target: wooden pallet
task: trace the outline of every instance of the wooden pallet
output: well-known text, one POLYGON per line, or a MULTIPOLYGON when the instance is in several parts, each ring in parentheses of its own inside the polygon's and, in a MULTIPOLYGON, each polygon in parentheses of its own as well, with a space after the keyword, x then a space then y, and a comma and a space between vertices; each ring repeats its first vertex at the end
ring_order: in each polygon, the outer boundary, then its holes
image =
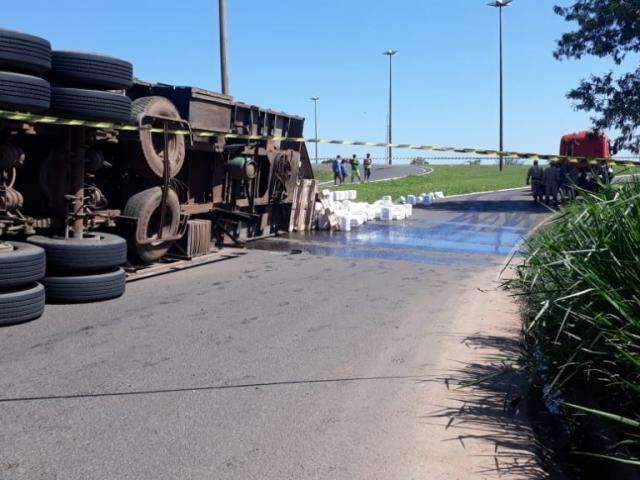
POLYGON ((217 250, 205 255, 200 256, 189 259, 169 257, 160 262, 140 267, 129 266, 125 268, 127 277, 127 282, 132 282, 160 275, 183 270, 217 262, 241 257, 247 253, 246 250, 238 248, 226 248, 222 250, 217 250))
POLYGON ((314 213, 317 185, 316 180, 310 179, 304 179, 299 182, 295 189, 288 232, 302 232, 311 230, 314 213))

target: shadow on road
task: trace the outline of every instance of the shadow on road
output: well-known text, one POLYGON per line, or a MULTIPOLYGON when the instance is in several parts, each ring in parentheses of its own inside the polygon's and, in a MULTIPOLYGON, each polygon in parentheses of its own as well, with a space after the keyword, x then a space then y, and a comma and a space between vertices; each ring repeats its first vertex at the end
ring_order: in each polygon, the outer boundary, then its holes
POLYGON ((454 200, 437 202, 425 207, 416 207, 432 210, 438 210, 452 212, 464 212, 469 211, 488 212, 507 213, 511 212, 528 213, 544 213, 550 211, 544 205, 538 204, 529 199, 495 199, 487 200, 470 198, 466 201, 454 200))
POLYGON ((486 466, 477 472, 485 477, 502 477, 520 479, 545 478, 558 480, 564 478, 559 467, 554 461, 549 447, 539 442, 531 425, 531 406, 527 399, 527 389, 528 381, 525 369, 518 368, 514 363, 522 350, 516 336, 476 336, 466 337, 463 341, 469 348, 483 352, 477 362, 464 365, 443 378, 451 392, 449 405, 424 417, 431 419, 441 419, 445 429, 451 431, 451 437, 446 440, 460 444, 463 449, 467 449, 469 443, 489 443, 493 451, 481 464, 486 466))

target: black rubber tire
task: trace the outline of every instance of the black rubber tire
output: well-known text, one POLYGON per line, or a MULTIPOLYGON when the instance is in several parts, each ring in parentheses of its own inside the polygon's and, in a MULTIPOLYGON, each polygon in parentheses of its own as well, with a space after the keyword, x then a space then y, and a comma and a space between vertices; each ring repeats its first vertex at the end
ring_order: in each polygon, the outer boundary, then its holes
POLYGON ((68 51, 52 51, 52 80, 55 86, 59 86, 95 89, 119 90, 131 87, 133 76, 133 68, 131 63, 114 57, 89 53, 68 51))
POLYGON ((5 72, 0 72, 0 109, 13 110, 28 112, 41 112, 49 109, 51 100, 51 91, 50 84, 46 81, 37 77, 17 73, 5 72))
MULTIPOLYGON (((173 242, 162 241, 155 244, 140 244, 139 242, 147 238, 151 238, 159 233, 160 228, 154 228, 154 221, 158 218, 161 202, 162 190, 159 186, 135 194, 128 201, 122 215, 138 219, 136 231, 130 240, 131 246, 130 251, 133 255, 133 260, 138 260, 144 263, 152 263, 162 258, 169 250, 173 242)), ((163 237, 175 236, 179 230, 180 216, 180 204, 177 194, 170 189, 167 198, 167 213, 163 230, 163 237)))
MULTIPOLYGON (((153 134, 147 130, 142 130, 138 133, 140 142, 139 147, 135 152, 134 164, 138 173, 148 179, 163 178, 164 164, 163 158, 164 154, 162 150, 154 145, 154 137, 161 139, 162 134, 153 134)), ((151 96, 137 99, 132 103, 131 116, 131 122, 137 125, 139 121, 139 115, 144 114, 162 116, 177 119, 181 119, 179 112, 172 102, 163 97, 151 96)), ((168 135, 168 147, 170 171, 170 178, 175 177, 180 171, 184 163, 186 153, 185 146, 185 137, 181 135, 168 135)))
POLYGON ((69 239, 38 236, 32 236, 28 238, 28 242, 43 248, 46 252, 48 272, 94 272, 118 267, 126 262, 127 250, 126 241, 121 237, 111 234, 100 232, 92 232, 82 239, 69 238, 69 239))
POLYGON ((0 292, 0 325, 9 325, 26 322, 37 319, 43 314, 45 306, 45 288, 39 283, 35 283, 8 291, 0 292))
POLYGON ((26 73, 41 74, 47 73, 51 68, 51 46, 49 41, 32 35, 5 29, 0 29, 0 69, 4 69, 26 73))
POLYGON ((131 116, 131 100, 124 95, 111 92, 106 92, 72 88, 63 88, 55 87, 51 89, 51 112, 54 114, 74 119, 84 120, 107 121, 119 123, 125 123, 129 121, 131 116))
POLYGON ((31 284, 43 278, 45 273, 46 266, 45 251, 41 248, 35 245, 21 242, 4 242, 13 247, 13 250, 8 250, 0 249, 0 291, 6 289, 31 284))
POLYGON ((47 276, 43 281, 46 291, 46 298, 48 302, 55 303, 84 303, 108 300, 122 296, 125 291, 126 275, 123 269, 119 268, 108 272, 89 275, 63 275, 47 276))

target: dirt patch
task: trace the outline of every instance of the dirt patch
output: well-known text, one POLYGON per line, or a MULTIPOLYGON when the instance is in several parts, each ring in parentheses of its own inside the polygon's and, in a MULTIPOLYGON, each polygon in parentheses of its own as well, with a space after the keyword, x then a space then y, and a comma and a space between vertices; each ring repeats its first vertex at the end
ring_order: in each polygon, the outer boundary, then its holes
POLYGON ((512 366, 518 358, 520 349, 519 334, 520 321, 517 306, 511 297, 496 284, 494 272, 487 271, 477 277, 475 284, 485 286, 461 297, 458 310, 452 313, 453 330, 457 336, 448 338, 437 366, 441 388, 433 388, 433 394, 429 399, 430 411, 426 417, 441 428, 433 431, 441 440, 437 452, 433 452, 443 470, 448 472, 450 478, 469 478, 473 475, 483 478, 520 479, 547 478, 563 478, 546 447, 537 442, 531 420, 527 398, 528 380, 524 371, 512 366))

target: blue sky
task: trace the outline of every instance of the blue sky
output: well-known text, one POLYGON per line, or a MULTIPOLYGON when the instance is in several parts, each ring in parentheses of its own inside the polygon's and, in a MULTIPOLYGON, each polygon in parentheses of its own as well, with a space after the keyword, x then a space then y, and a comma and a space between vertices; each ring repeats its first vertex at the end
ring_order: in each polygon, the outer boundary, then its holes
MULTIPOLYGON (((486 0, 274 0, 228 0, 231 93, 239 100, 307 117, 306 136, 313 137, 311 95, 319 95, 319 137, 382 141, 386 138, 387 62, 381 51, 392 48, 400 51, 394 59, 394 142, 497 148, 498 86, 497 10, 486 6, 486 0)), ((107 2, 80 0, 32 0, 11 3, 3 8, 3 27, 45 36, 55 48, 99 52, 121 57, 133 62, 135 75, 145 80, 184 85, 192 85, 219 91, 217 0, 111 0, 107 2)), ((561 134, 589 127, 588 115, 575 111, 564 94, 583 77, 612 68, 609 61, 587 58, 580 61, 557 62, 552 55, 556 39, 571 26, 553 13, 553 4, 571 4, 566 0, 514 0, 513 6, 505 9, 505 149, 556 153, 561 134)), ((321 155, 360 153, 364 150, 321 145, 321 155)), ((417 155, 413 152, 397 151, 398 155, 417 155)), ((383 150, 373 151, 374 156, 384 156, 383 150)))

